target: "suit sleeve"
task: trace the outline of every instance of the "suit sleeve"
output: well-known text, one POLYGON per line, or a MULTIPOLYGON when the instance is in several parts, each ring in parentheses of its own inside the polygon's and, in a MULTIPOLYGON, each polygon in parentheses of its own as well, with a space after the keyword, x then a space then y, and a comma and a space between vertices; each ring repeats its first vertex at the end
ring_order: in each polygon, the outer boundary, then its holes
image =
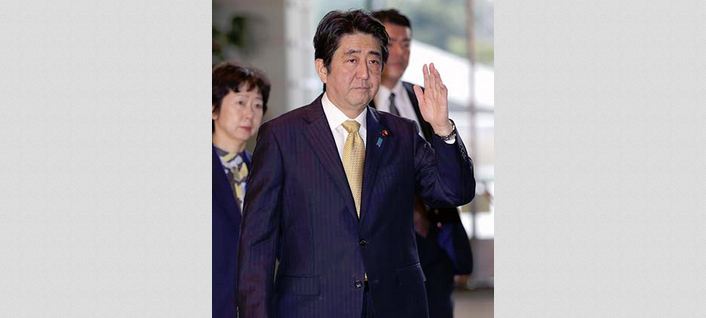
POLYGON ((454 207, 466 204, 472 200, 475 194, 475 183, 472 162, 461 139, 457 134, 455 144, 447 144, 434 133, 429 144, 415 132, 414 154, 417 191, 422 197, 427 205, 431 207, 454 207))
POLYGON ((279 239, 279 220, 281 216, 281 188, 283 176, 282 161, 282 153, 277 143, 274 133, 266 122, 261 128, 253 156, 253 166, 245 199, 239 247, 238 286, 238 295, 239 317, 246 318, 262 318, 271 317, 270 313, 272 298, 274 271, 279 239))
POLYGON ((442 225, 438 230, 436 241, 439 247, 447 254, 453 265, 454 269, 454 274, 468 274, 472 273, 473 267, 473 257, 469 239, 459 216, 457 208, 445 208, 441 209, 435 209, 434 212, 438 212, 431 219, 432 224, 440 223, 442 225))

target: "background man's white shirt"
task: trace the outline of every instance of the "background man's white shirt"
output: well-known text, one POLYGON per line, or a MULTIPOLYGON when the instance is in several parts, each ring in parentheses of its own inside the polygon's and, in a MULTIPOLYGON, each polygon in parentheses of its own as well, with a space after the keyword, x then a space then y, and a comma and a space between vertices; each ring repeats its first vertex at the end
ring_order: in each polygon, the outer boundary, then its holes
POLYGON ((377 109, 382 111, 389 112, 390 110, 390 105, 389 98, 391 93, 395 93, 395 104, 399 112, 400 116, 409 119, 414 120, 418 127, 420 136, 424 137, 421 128, 421 126, 413 107, 409 96, 407 92, 404 88, 401 81, 398 81, 394 88, 391 90, 382 85, 381 84, 374 100, 377 109))

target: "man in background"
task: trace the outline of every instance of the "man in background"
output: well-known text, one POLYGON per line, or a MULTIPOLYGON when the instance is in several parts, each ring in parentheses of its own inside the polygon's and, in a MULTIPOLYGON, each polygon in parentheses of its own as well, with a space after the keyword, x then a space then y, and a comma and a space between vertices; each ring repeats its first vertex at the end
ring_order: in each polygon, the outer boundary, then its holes
MULTIPOLYGON (((467 275, 471 273, 473 265, 472 254, 468 237, 461 222, 457 208, 428 208, 417 195, 415 199, 414 226, 420 260, 427 281, 426 286, 430 318, 453 318, 453 305, 452 296, 455 275, 467 275)), ((428 142, 432 139, 432 126, 423 118, 411 83, 400 81, 409 63, 412 34, 411 24, 408 18, 394 9, 373 12, 373 16, 384 24, 389 40, 388 44, 389 56, 382 75, 381 85, 375 98, 373 106, 380 110, 413 120, 419 128, 422 135, 428 142)))

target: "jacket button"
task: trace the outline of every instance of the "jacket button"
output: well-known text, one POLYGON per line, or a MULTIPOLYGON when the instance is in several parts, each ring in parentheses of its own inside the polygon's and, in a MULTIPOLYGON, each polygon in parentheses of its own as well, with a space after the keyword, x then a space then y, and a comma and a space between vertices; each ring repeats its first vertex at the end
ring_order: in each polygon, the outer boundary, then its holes
POLYGON ((362 288, 363 286, 363 285, 362 281, 358 280, 356 280, 354 284, 355 288, 362 288))
POLYGON ((367 241, 363 239, 364 240, 360 240, 359 243, 359 245, 362 247, 367 247, 365 246, 369 243, 367 241))

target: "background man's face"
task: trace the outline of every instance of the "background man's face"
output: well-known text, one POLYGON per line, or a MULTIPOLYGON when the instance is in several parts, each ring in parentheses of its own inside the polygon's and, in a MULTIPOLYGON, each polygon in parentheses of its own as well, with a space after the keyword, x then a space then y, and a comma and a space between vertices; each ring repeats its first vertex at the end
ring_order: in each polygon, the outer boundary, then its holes
POLYGON ((411 30, 410 28, 394 24, 388 22, 383 24, 389 36, 388 51, 389 49, 389 57, 384 69, 383 77, 387 82, 394 83, 400 80, 407 67, 409 62, 411 38, 411 30))
POLYGON ((343 110, 362 110, 376 94, 381 80, 382 58, 380 43, 373 35, 361 33, 343 35, 339 41, 339 45, 332 58, 329 71, 324 67, 322 59, 316 59, 316 67, 321 79, 326 85, 327 96, 337 106, 343 110))

